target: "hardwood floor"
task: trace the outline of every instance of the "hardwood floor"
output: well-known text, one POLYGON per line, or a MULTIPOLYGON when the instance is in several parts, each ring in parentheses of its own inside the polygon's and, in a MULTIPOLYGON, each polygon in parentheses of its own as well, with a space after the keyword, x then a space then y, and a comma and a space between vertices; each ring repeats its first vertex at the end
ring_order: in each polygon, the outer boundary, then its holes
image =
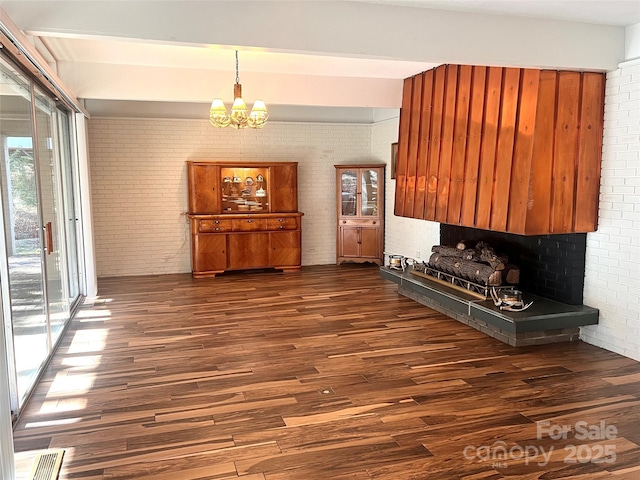
POLYGON ((99 300, 79 311, 13 434, 19 460, 49 447, 66 449, 60 479, 142 479, 165 480, 226 479, 262 480, 369 479, 607 479, 640 478, 640 363, 583 343, 513 348, 397 294, 397 285, 380 278, 377 267, 362 265, 306 267, 301 272, 232 274, 194 281, 189 274, 101 279, 99 300))

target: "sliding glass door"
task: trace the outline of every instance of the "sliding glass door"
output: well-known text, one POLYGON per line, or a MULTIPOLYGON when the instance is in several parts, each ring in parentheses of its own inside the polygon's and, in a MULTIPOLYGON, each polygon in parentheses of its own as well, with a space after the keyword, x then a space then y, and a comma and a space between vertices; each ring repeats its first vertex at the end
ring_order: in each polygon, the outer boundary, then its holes
POLYGON ((79 297, 79 265, 77 254, 75 184, 70 114, 59 106, 42 90, 4 58, 0 56, 0 136, 3 146, 0 185, 2 196, 2 218, 4 230, 0 260, 0 285, 2 289, 3 320, 6 340, 5 348, 10 369, 11 407, 16 414, 23 405, 53 350, 71 315, 73 305, 79 297))
POLYGON ((55 344, 70 315, 69 287, 66 268, 67 260, 65 248, 65 225, 61 186, 60 151, 57 133, 56 110, 55 103, 36 88, 34 92, 35 102, 35 112, 40 199, 40 206, 42 222, 43 245, 47 300, 51 342, 55 344))
POLYGON ((72 141, 75 137, 72 128, 72 115, 68 112, 57 109, 60 164, 64 166, 60 174, 62 185, 62 208, 60 229, 64 228, 64 245, 66 245, 67 275, 68 287, 66 292, 69 305, 72 306, 79 299, 80 291, 80 269, 78 241, 79 231, 79 179, 75 161, 77 157, 72 141))
POLYGON ((2 70, 2 97, 0 123, 3 142, 2 183, 4 238, 6 255, 2 255, 2 279, 3 286, 6 335, 8 346, 10 366, 16 375, 10 375, 15 393, 12 397, 12 410, 16 410, 36 379, 49 351, 48 325, 44 289, 44 273, 38 203, 37 172, 34 147, 34 133, 32 99, 30 81, 4 61, 0 66, 2 70))

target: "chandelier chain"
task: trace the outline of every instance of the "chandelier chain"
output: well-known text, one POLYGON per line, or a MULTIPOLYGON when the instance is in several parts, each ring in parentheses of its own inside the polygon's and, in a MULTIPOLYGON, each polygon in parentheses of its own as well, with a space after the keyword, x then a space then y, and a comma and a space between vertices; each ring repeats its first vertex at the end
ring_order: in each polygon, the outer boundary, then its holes
POLYGON ((236 84, 239 84, 239 65, 238 56, 238 52, 236 49, 235 53, 236 63, 236 84))

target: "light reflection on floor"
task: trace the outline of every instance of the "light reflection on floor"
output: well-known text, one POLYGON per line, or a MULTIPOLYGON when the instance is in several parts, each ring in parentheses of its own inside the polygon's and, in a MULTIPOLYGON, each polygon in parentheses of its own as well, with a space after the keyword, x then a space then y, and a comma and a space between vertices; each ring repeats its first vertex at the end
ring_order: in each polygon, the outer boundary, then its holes
MULTIPOLYGON (((57 354, 61 359, 61 364, 66 368, 57 372, 46 392, 40 391, 47 381, 34 389, 37 395, 46 394, 46 399, 41 405, 38 415, 42 417, 40 421, 28 423, 25 428, 36 428, 61 426, 83 421, 82 411, 86 408, 87 400, 84 394, 93 387, 96 377, 95 369, 100 365, 102 357, 99 353, 104 349, 109 332, 108 328, 90 328, 76 331, 66 347, 64 340, 57 354), (58 414, 66 411, 72 416, 62 419, 48 420, 50 414, 58 414)), ((28 480, 35 460, 39 454, 47 450, 34 450, 15 453, 16 480, 28 480)), ((85 324, 93 322, 101 322, 101 327, 111 318, 110 310, 92 310, 90 304, 82 307, 72 321, 85 324)), ((61 445, 55 447, 66 449, 63 464, 70 460, 74 453, 73 447, 68 449, 61 445)), ((30 349, 25 348, 20 350, 25 357, 25 363, 30 349)), ((102 304, 109 300, 101 300, 102 304)), ((28 336, 22 338, 28 341, 28 336)))

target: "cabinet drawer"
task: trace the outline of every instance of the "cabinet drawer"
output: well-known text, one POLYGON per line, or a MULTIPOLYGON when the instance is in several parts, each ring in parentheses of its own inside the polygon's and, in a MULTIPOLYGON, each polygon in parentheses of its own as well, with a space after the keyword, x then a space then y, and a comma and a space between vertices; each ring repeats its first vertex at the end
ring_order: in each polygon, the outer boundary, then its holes
POLYGON ((266 219, 254 219, 250 218, 248 219, 232 219, 232 228, 234 232, 240 232, 261 231, 266 230, 266 219))
POLYGON ((199 220, 198 225, 198 231, 201 233, 227 232, 232 230, 232 225, 231 221, 227 220, 199 220))
POLYGON ((298 227, 298 217, 279 217, 277 218, 271 218, 267 219, 267 228, 270 230, 296 230, 298 227))
POLYGON ((380 219, 341 219, 337 222, 339 226, 376 226, 381 224, 380 219))

